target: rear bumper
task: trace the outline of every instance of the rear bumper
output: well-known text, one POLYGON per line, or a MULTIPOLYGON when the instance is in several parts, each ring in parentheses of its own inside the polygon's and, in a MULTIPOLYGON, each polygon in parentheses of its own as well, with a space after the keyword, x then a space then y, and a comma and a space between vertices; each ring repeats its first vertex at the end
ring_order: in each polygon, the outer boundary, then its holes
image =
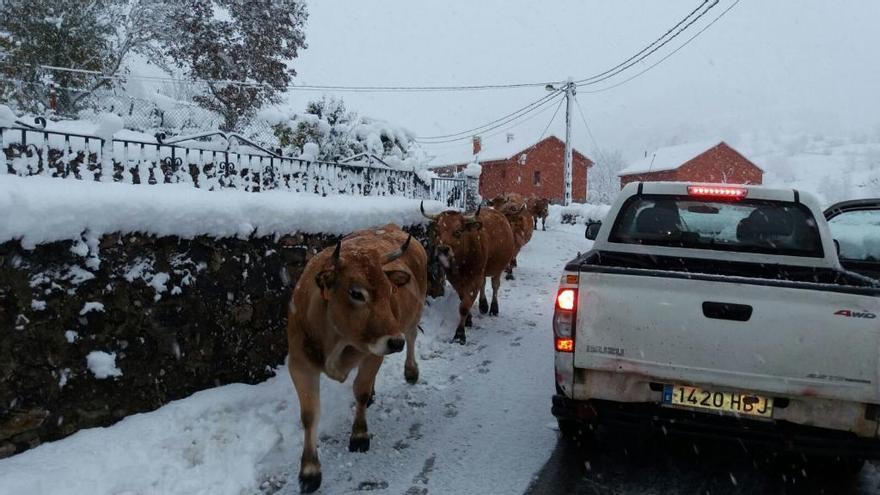
POLYGON ((589 400, 576 400, 557 394, 552 399, 552 414, 560 419, 573 420, 614 427, 639 428, 662 428, 668 434, 720 440, 728 440, 769 447, 775 450, 811 454, 853 456, 869 459, 880 458, 880 439, 859 437, 853 433, 791 423, 786 421, 767 421, 753 420, 687 410, 664 407, 651 402, 627 403, 593 399, 589 400))

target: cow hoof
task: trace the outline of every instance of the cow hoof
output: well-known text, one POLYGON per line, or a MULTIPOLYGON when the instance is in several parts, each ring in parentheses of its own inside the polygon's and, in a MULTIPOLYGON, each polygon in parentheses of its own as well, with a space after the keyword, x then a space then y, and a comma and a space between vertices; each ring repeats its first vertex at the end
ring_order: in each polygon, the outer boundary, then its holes
POLYGON ((489 311, 488 302, 485 300, 481 299, 479 302, 479 310, 481 314, 485 314, 489 311))
POLYGON ((361 438, 351 437, 349 444, 349 452, 361 453, 368 452, 370 448, 370 438, 368 437, 361 438))
POLYGON ((464 332, 460 332, 456 332, 452 340, 452 343, 457 343, 463 345, 467 344, 466 343, 466 337, 464 332))
POLYGON ((417 384, 419 376, 419 372, 418 368, 405 368, 404 376, 407 383, 412 384, 417 384))
POLYGON ((316 491, 320 487, 322 480, 322 475, 319 471, 319 473, 310 475, 299 475, 299 485, 301 493, 311 493, 316 491))
POLYGON ((472 317, 469 313, 465 321, 465 327, 472 327, 473 325, 472 317))
POLYGON ((505 280, 515 280, 515 278, 511 271, 505 274, 505 280))
POLYGON ((499 314, 499 308, 497 302, 493 302, 490 309, 489 314, 491 316, 498 316, 499 314))

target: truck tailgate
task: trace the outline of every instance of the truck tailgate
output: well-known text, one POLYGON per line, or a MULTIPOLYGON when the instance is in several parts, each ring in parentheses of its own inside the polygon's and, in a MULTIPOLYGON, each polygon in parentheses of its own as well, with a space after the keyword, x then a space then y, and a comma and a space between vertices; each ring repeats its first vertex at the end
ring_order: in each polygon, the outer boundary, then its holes
POLYGON ((667 382, 694 383, 796 396, 800 395, 878 403, 878 363, 880 351, 880 321, 877 317, 880 297, 816 289, 805 283, 798 287, 751 283, 744 279, 711 279, 654 276, 584 271, 580 275, 574 367, 640 374, 667 382))

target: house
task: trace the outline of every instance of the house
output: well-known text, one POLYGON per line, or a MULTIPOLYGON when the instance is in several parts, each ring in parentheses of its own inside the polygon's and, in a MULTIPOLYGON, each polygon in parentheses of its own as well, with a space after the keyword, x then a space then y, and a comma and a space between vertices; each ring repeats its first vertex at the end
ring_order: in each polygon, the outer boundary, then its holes
POLYGON ((630 182, 641 181, 673 181, 748 184, 762 184, 763 170, 723 141, 712 141, 710 142, 690 143, 661 148, 652 153, 646 153, 644 157, 619 172, 621 188, 630 182))
MULTIPOLYGON (((562 203, 564 198, 564 142, 553 134, 534 143, 526 143, 515 140, 513 134, 509 133, 497 139, 484 140, 480 137, 474 137, 472 141, 472 149, 465 153, 457 156, 448 154, 435 160, 446 164, 430 168, 441 176, 452 177, 464 170, 467 165, 475 161, 482 166, 479 188, 480 195, 486 199, 509 193, 517 193, 527 197, 534 196, 550 199, 554 203, 562 203)), ((587 170, 594 162, 574 149, 572 155, 572 202, 585 202, 587 191, 587 170)))

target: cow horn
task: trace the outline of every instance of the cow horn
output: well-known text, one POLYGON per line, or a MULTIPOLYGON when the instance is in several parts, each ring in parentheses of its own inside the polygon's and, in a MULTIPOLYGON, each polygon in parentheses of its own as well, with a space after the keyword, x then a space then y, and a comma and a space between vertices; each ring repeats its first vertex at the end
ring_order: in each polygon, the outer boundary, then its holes
POLYGON ((341 249, 341 241, 337 242, 337 243, 331 258, 332 265, 336 268, 339 264, 341 249))
POLYGON ((478 217, 480 213, 482 205, 478 205, 478 207, 476 211, 473 215, 467 216, 465 216, 465 220, 470 222, 473 221, 477 220, 478 217))
POLYGON ((438 215, 430 215, 425 212, 423 201, 421 201, 420 204, 420 210, 422 215, 426 218, 430 220, 436 220, 437 216, 438 215))
POLYGON ((401 257, 407 250, 410 244, 411 238, 412 240, 412 235, 409 235, 406 241, 402 244, 400 248, 386 255, 385 256, 383 265, 394 261, 401 257))

